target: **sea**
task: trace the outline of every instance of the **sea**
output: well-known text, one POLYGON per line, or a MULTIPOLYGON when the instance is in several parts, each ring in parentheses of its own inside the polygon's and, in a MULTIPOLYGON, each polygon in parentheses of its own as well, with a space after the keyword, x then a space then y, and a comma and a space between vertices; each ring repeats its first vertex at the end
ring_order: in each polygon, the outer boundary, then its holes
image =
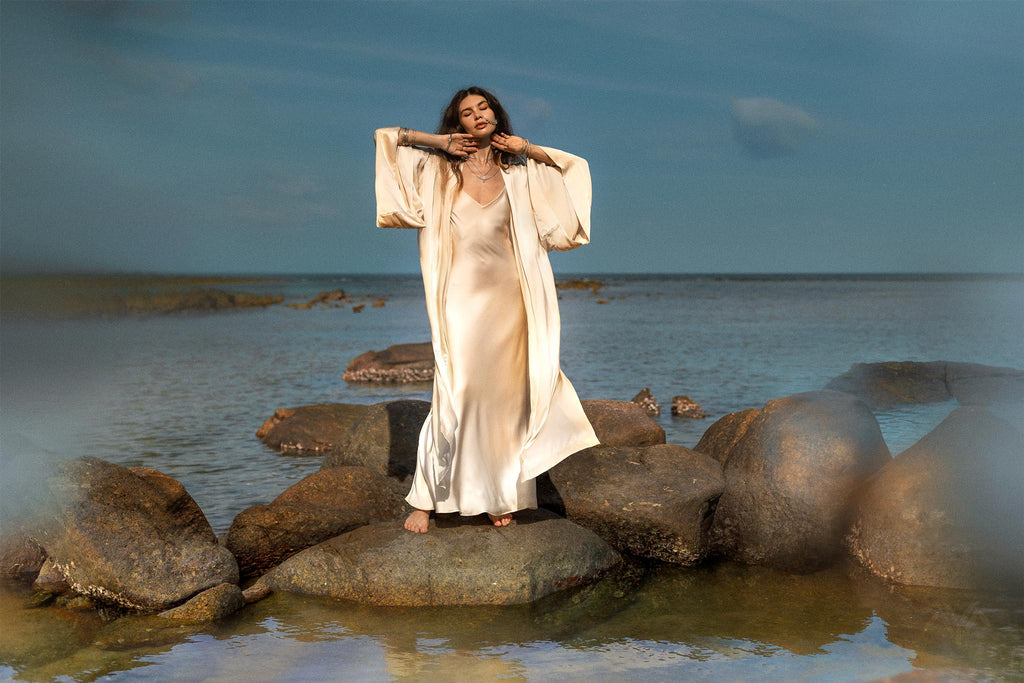
MULTIPOLYGON (((525 606, 500 608, 384 609, 277 594, 227 620, 203 627, 156 628, 142 616, 110 620, 92 611, 29 607, 32 596, 11 585, 0 589, 0 677, 15 680, 750 680, 861 681, 928 674, 942 680, 1024 679, 1024 602, 1018 594, 897 587, 880 582, 848 563, 805 576, 719 562, 691 569, 662 565, 637 568, 592 587, 525 606)), ((211 279, 210 287, 234 293, 281 295, 284 302, 265 307, 144 315, 57 315, 5 309, 0 327, 0 393, 1 521, 31 506, 31 486, 50 462, 82 456, 157 469, 182 482, 220 535, 243 508, 266 502, 320 467, 319 456, 275 452, 256 439, 256 429, 279 408, 334 402, 367 404, 403 398, 430 399, 430 384, 358 385, 341 379, 348 362, 367 350, 430 339, 419 275, 259 275, 211 279), (346 303, 300 308, 323 291, 344 290, 346 303)), ((562 368, 581 398, 628 400, 647 387, 659 402, 667 441, 692 448, 716 419, 784 396, 821 389, 856 363, 948 360, 1024 369, 1024 275, 917 274, 801 275, 560 274, 557 280, 588 279, 597 287, 560 289, 562 368), (707 419, 672 417, 671 398, 683 395, 701 404, 707 419)), ((875 411, 893 456, 915 443, 958 406, 952 401, 875 411)), ((993 405, 998 414, 1024 429, 1024 409, 1018 404, 993 405)), ((106 275, 103 286, 118 288, 119 277, 106 275)))

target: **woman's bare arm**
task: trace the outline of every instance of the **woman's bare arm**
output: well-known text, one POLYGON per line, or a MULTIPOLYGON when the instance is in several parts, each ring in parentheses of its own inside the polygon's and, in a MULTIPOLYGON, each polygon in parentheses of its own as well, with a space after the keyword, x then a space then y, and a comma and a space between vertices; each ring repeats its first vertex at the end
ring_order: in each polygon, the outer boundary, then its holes
POLYGON ((493 146, 503 151, 518 155, 524 155, 536 161, 552 166, 558 166, 542 148, 534 146, 526 139, 518 136, 501 134, 494 134, 491 141, 493 146))
POLYGON ((463 133, 443 134, 432 134, 405 128, 400 128, 398 142, 399 146, 416 146, 437 149, 456 156, 466 157, 477 149, 476 139, 471 135, 463 133))

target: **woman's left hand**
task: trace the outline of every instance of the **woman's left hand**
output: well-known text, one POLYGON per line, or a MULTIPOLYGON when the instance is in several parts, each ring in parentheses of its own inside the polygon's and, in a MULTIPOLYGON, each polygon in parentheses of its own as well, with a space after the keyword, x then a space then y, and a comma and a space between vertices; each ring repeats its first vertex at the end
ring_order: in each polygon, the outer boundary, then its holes
POLYGON ((529 146, 525 139, 517 136, 498 133, 492 136, 491 141, 493 146, 502 151, 517 155, 525 154, 529 146))

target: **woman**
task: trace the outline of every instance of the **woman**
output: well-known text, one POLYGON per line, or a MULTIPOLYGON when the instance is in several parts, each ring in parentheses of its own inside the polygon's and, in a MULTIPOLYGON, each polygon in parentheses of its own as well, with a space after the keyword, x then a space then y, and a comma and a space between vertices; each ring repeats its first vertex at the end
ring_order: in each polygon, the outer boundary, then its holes
POLYGON ((536 507, 536 477, 572 453, 599 443, 572 386, 559 369, 559 319, 556 293, 547 251, 571 249, 589 242, 590 176, 585 160, 554 149, 537 146, 513 134, 507 115, 494 95, 474 86, 456 93, 444 112, 436 135, 397 127, 380 129, 375 132, 377 226, 418 229, 420 259, 435 363, 432 407, 419 438, 416 473, 407 500, 415 509, 404 524, 411 532, 427 532, 430 511, 468 515, 487 514, 495 526, 507 526, 516 510, 536 507))

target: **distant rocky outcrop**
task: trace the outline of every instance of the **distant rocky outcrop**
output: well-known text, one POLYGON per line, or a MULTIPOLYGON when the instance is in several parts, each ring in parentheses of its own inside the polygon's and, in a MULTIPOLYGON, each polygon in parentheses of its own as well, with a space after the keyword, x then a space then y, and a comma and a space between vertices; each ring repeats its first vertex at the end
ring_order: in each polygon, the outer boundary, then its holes
POLYGON ((238 583, 238 567, 231 553, 219 545, 203 513, 178 481, 150 468, 126 468, 94 458, 83 458, 63 463, 49 482, 50 510, 31 534, 48 556, 36 584, 42 589, 63 588, 123 607, 148 611, 166 609, 220 583, 238 583))
POLYGON ((482 518, 444 517, 432 520, 429 534, 408 533, 399 521, 367 525, 300 552, 259 579, 247 592, 254 600, 269 591, 287 591, 356 601, 364 604, 405 606, 476 605, 509 605, 533 601, 555 592, 594 580, 619 562, 619 555, 595 534, 546 510, 518 512, 514 523, 498 529, 482 518))
POLYGON ((718 504, 712 528, 712 541, 715 552, 728 558, 751 564, 762 564, 794 571, 813 571, 834 561, 842 551, 842 540, 847 528, 853 494, 871 474, 891 459, 877 422, 865 404, 849 394, 822 390, 770 401, 759 411, 748 411, 723 417, 695 447, 724 464, 725 490, 718 504))
POLYGON ((649 416, 654 417, 660 415, 660 406, 655 398, 649 388, 646 387, 630 400, 631 402, 641 406, 649 416))
POLYGON ((887 463, 871 478, 858 497, 847 542, 852 555, 875 575, 904 584, 965 588, 1006 586, 1020 590, 1024 567, 1024 435, 1010 424, 981 407, 961 407, 952 412, 944 421, 922 439, 887 463))
POLYGON ((344 381, 358 383, 366 382, 391 383, 429 382, 433 380, 434 364, 432 347, 430 342, 393 345, 382 351, 367 351, 351 361, 343 376, 344 381))
POLYGON ((369 406, 356 404, 332 403, 289 408, 277 409, 272 417, 267 419, 257 432, 256 436, 269 446, 284 451, 310 452, 316 454, 324 453, 346 446, 352 428, 365 414, 369 406))
POLYGON ((902 404, 941 402, 954 398, 963 405, 987 405, 994 402, 1024 401, 1024 371, 1012 368, 943 361, 925 362, 905 361, 861 364, 854 364, 847 372, 827 383, 826 389, 854 394, 873 407, 885 407, 902 404))
POLYGON ((631 402, 599 399, 589 399, 581 402, 585 413, 602 445, 611 446, 641 446, 661 444, 665 443, 665 433, 663 428, 647 414, 643 407, 631 402))
POLYGON ((402 508, 383 477, 363 467, 338 467, 319 471, 288 488, 268 505, 251 506, 236 516, 227 534, 225 545, 236 557, 242 577, 259 575, 297 552, 372 521, 394 518, 402 508))
POLYGON ((663 444, 643 447, 620 447, 596 446, 574 454, 548 472, 555 496, 547 502, 571 520, 594 531, 618 550, 638 556, 684 565, 698 564, 708 553, 712 519, 724 486, 721 465, 708 456, 677 445, 663 444))

